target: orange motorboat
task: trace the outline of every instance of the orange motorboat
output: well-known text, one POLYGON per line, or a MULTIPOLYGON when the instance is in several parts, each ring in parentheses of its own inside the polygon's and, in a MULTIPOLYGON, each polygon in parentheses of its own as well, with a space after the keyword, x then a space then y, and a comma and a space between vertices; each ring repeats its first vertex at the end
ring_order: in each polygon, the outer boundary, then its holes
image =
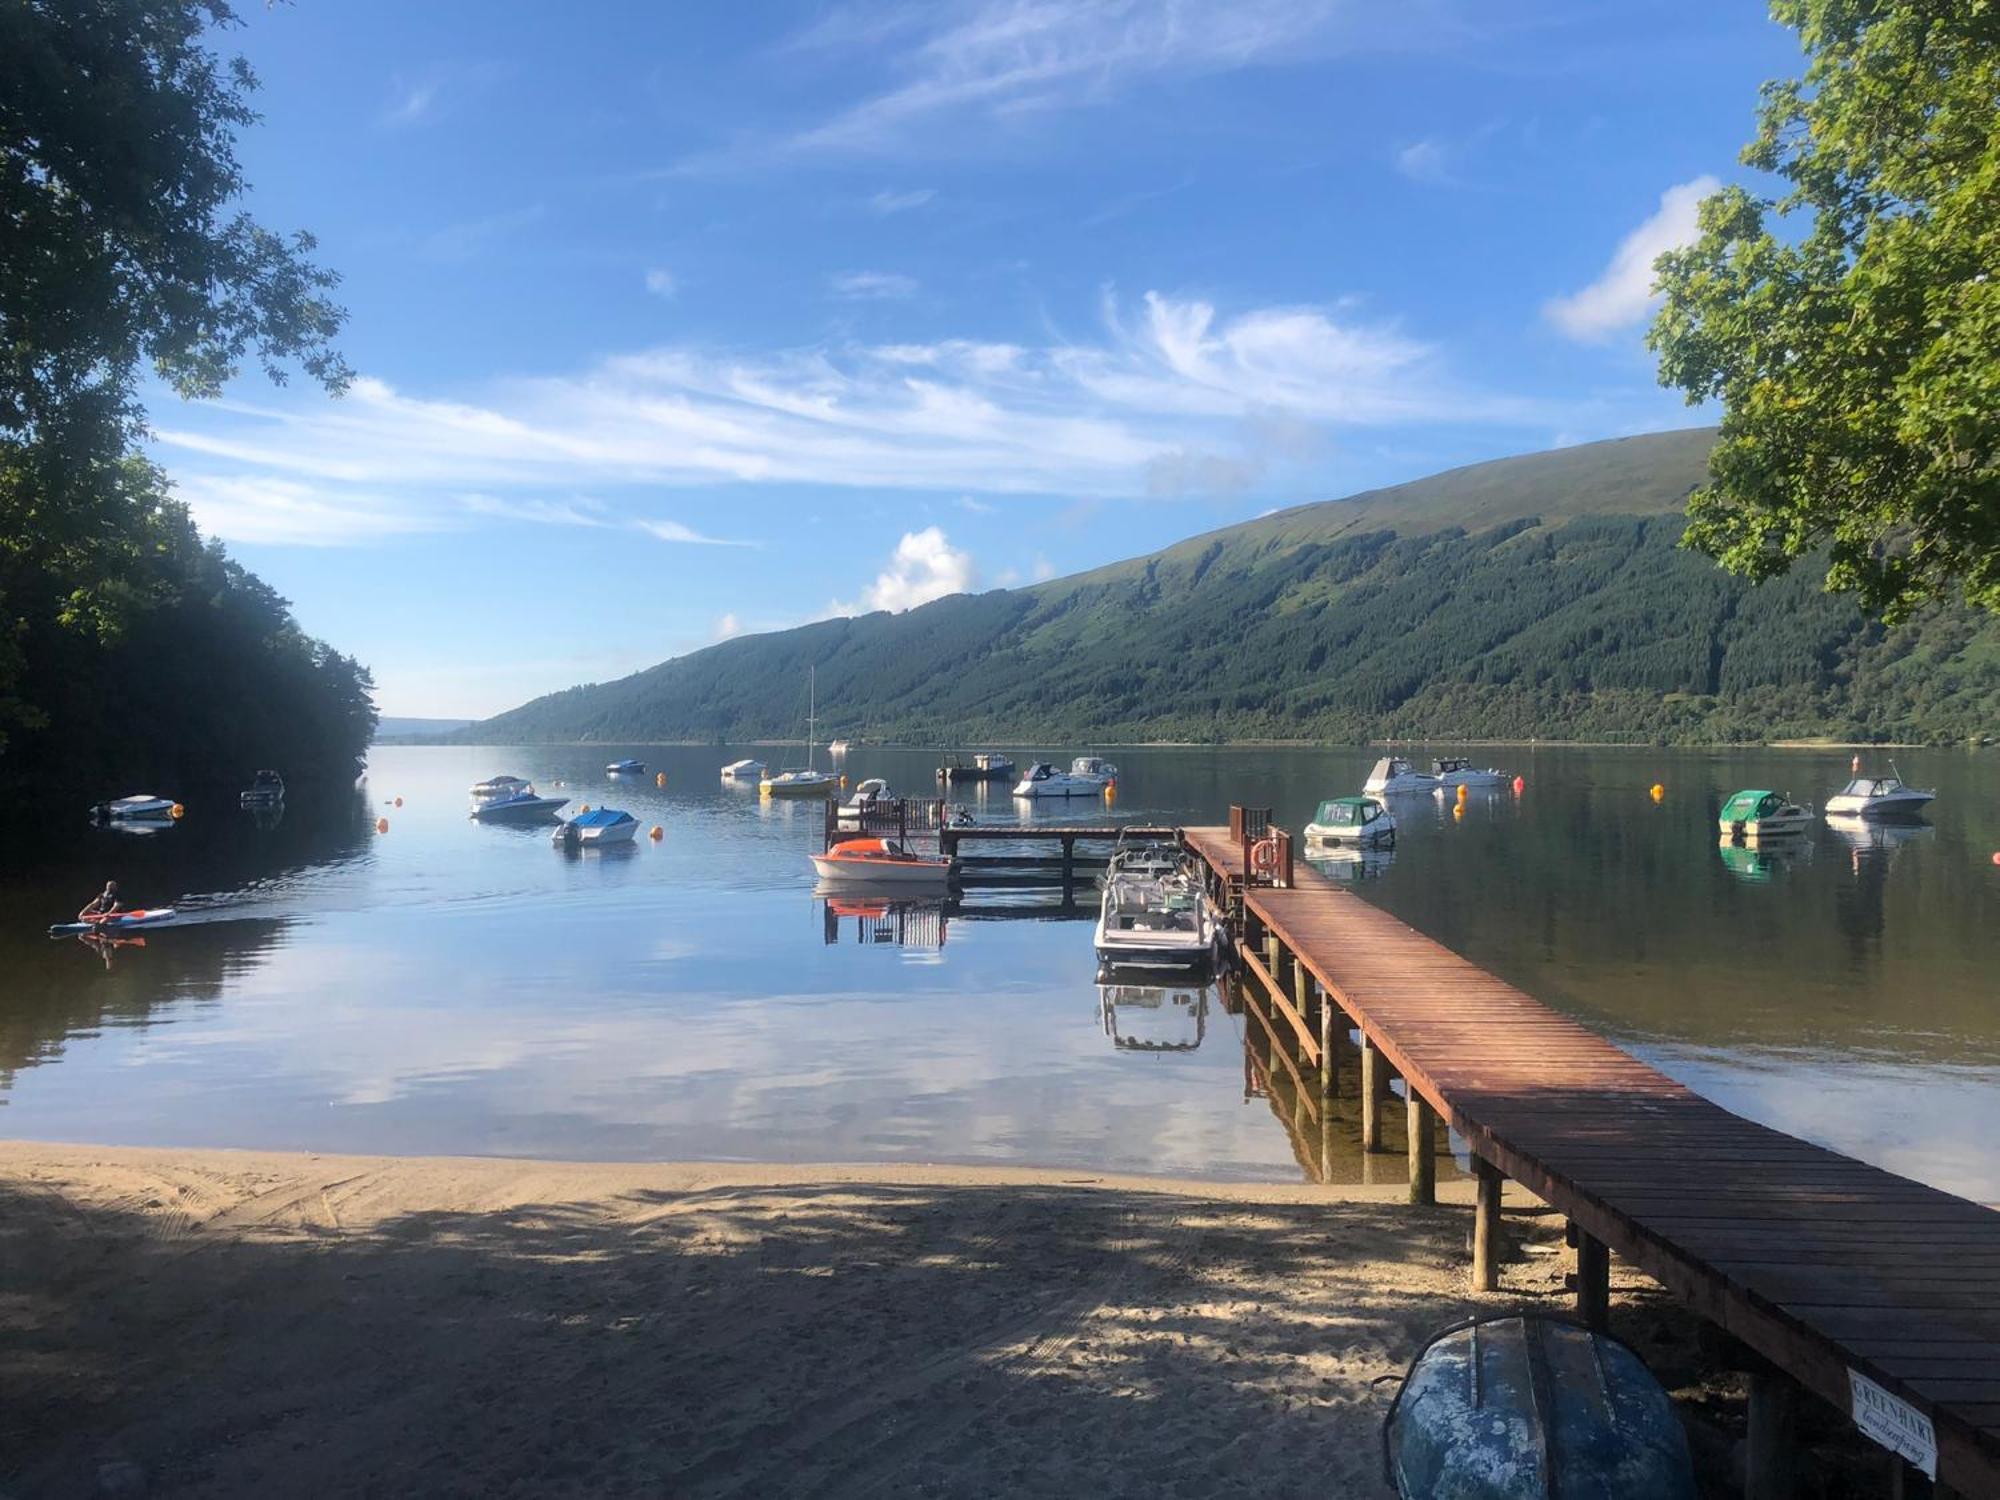
POLYGON ((846 839, 835 843, 826 853, 810 856, 821 877, 830 882, 877 884, 942 889, 948 884, 953 862, 946 857, 910 852, 896 839, 868 837, 846 839))

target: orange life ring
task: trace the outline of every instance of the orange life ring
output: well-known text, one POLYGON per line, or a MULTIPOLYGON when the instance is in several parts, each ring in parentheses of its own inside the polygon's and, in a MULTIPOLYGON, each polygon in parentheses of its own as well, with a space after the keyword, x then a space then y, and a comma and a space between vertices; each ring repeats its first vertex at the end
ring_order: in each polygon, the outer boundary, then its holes
POLYGON ((1278 860, 1278 852, 1276 838, 1267 837, 1251 846, 1250 858, 1253 871, 1260 874, 1270 874, 1276 871, 1278 860))

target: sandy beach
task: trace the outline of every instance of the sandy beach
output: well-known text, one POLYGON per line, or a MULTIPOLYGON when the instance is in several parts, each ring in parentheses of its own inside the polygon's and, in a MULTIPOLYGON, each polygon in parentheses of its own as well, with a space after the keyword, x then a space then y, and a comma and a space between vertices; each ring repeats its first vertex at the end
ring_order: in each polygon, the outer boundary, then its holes
POLYGON ((1466 1208, 1409 1209, 1397 1189, 1229 1186, 1022 1170, 577 1164, 476 1159, 394 1159, 0 1144, 0 1493, 11 1499, 119 1494, 810 1495, 1380 1495, 1380 1376, 1398 1373, 1427 1332, 1481 1307, 1562 1304, 1558 1222, 1527 1207, 1509 1216, 1527 1247, 1496 1298, 1465 1290, 1466 1208))

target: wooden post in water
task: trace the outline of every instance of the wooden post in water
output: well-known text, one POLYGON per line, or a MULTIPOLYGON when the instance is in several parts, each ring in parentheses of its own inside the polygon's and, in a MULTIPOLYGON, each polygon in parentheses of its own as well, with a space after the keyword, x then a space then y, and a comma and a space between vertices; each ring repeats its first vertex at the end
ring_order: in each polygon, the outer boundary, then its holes
POLYGON ((1407 1144, 1409 1180, 1408 1199, 1412 1205, 1436 1205, 1434 1132, 1435 1112, 1417 1089, 1406 1080, 1407 1144))
POLYGON ((1497 1291, 1499 1283, 1498 1260, 1500 1245, 1503 1176, 1497 1166, 1475 1153, 1472 1159, 1476 1184, 1471 1279, 1472 1290, 1488 1292, 1497 1291))
POLYGON ((1576 1293, 1578 1315, 1586 1328, 1593 1332, 1607 1332, 1609 1319, 1609 1251, 1606 1244, 1573 1224, 1577 1252, 1576 1293))
POLYGON ((1381 1108, 1383 1097, 1386 1093, 1386 1066, 1380 1052, 1364 1029, 1361 1034, 1361 1066, 1362 1150, 1368 1154, 1382 1150, 1381 1108))

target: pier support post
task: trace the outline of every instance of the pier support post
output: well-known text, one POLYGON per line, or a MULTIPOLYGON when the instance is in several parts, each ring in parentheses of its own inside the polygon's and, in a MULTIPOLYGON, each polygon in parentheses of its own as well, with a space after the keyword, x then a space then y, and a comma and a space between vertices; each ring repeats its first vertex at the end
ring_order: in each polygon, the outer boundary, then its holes
POLYGON ((1746 1447, 1745 1500, 1791 1500, 1796 1491, 1795 1388, 1789 1377, 1769 1368, 1750 1374, 1746 1447))
POLYGON ((1381 1151, 1381 1108, 1386 1089, 1386 1065, 1379 1050, 1364 1029, 1361 1035, 1360 1054, 1361 1080, 1362 1148, 1365 1153, 1381 1151))
MULTIPOLYGON (((1262 946, 1266 970, 1270 975, 1273 986, 1281 989, 1284 981, 1282 971, 1283 950, 1279 937, 1267 928, 1264 931, 1262 946)), ((1272 998, 1275 1003, 1279 995, 1274 993, 1272 998)))
POLYGON ((1607 1332, 1609 1319, 1609 1249, 1603 1242, 1573 1224, 1577 1256, 1576 1280, 1575 1285, 1578 1315, 1584 1326, 1593 1332, 1607 1332))
MULTIPOLYGON (((1338 1095, 1338 1071, 1337 1034, 1334 1019, 1337 1009, 1330 994, 1322 992, 1319 998, 1320 1085, 1323 1099, 1332 1099, 1338 1095)), ((1309 977, 1301 966, 1297 972, 1302 1013, 1310 986, 1309 977)))
POLYGON ((1414 1205, 1436 1205, 1434 1132, 1435 1112, 1419 1092, 1406 1082, 1407 1102, 1408 1201, 1414 1205))
POLYGON ((1472 1158, 1476 1185, 1472 1253, 1471 1286, 1474 1291, 1490 1292, 1498 1290, 1503 1177, 1499 1169, 1484 1157, 1474 1154, 1472 1158))

